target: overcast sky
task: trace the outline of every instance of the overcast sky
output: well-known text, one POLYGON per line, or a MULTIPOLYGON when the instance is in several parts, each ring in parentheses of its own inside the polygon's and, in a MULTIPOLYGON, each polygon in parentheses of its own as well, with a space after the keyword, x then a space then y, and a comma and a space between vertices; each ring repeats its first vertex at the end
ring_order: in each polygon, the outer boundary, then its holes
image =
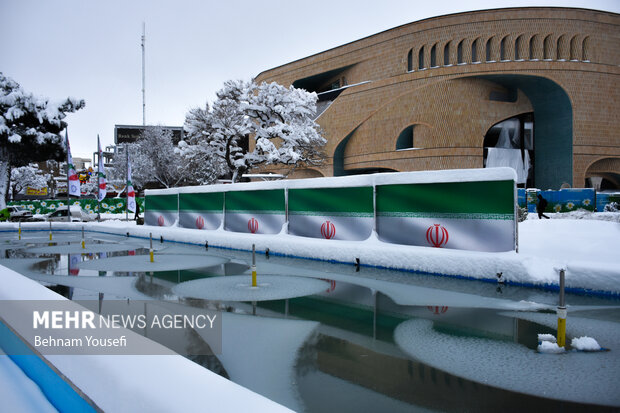
POLYGON ((472 10, 521 6, 554 6, 590 8, 620 13, 620 0, 509 1, 505 0, 436 1, 394 0, 315 0, 302 2, 293 0, 242 1, 234 0, 201 1, 197 0, 149 1, 119 0, 0 0, 0 71, 17 81, 27 91, 56 100, 71 96, 85 99, 87 107, 66 117, 73 156, 91 157, 99 133, 103 146, 113 144, 115 124, 142 124, 141 47, 142 21, 146 24, 146 123, 182 126, 188 109, 213 100, 216 91, 229 79, 250 79, 263 71, 396 26, 430 17, 472 10))

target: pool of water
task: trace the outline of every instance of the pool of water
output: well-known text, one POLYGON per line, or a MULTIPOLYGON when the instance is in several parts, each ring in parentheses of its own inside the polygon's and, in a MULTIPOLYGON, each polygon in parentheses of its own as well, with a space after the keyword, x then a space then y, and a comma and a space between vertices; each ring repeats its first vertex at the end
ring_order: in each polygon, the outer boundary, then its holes
POLYGON ((620 328, 620 300, 615 298, 568 294, 568 337, 586 335, 594 338, 609 351, 593 353, 570 351, 562 355, 541 354, 536 351, 539 333, 555 333, 558 292, 500 284, 264 255, 256 256, 257 281, 263 276, 323 280, 324 288, 318 293, 284 299, 260 301, 207 300, 175 294, 175 287, 182 283, 219 277, 244 276, 250 282, 252 255, 248 252, 154 241, 154 271, 144 270, 149 256, 149 240, 87 232, 84 249, 80 232, 59 231, 50 242, 47 231, 22 232, 21 241, 15 233, 0 233, 0 264, 34 279, 72 300, 156 300, 223 311, 222 354, 208 355, 199 350, 206 345, 197 334, 186 336, 187 357, 215 372, 297 411, 497 411, 501 409, 604 410, 620 406, 620 328))

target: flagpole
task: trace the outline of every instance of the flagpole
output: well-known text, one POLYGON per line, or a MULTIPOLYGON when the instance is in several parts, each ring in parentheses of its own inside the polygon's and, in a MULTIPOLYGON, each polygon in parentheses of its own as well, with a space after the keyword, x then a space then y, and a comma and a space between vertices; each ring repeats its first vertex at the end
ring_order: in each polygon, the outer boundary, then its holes
POLYGON ((70 182, 69 178, 70 166, 69 156, 70 158, 70 151, 68 139, 68 125, 65 130, 65 134, 67 150, 67 168, 66 172, 67 178, 67 221, 71 223, 70 210, 70 182))
POLYGON ((129 144, 125 143, 124 148, 125 148, 126 156, 126 186, 125 190, 126 194, 126 201, 125 205, 126 217, 126 221, 128 221, 128 213, 129 193, 128 191, 129 187, 129 164, 128 149, 128 145, 129 144))
POLYGON ((97 217, 98 222, 102 221, 101 220, 101 216, 100 197, 100 172, 98 172, 102 169, 100 167, 101 159, 100 142, 99 135, 97 136, 98 142, 98 148, 97 152, 98 154, 98 158, 97 183, 97 189, 98 187, 97 195, 97 208, 98 212, 97 217))

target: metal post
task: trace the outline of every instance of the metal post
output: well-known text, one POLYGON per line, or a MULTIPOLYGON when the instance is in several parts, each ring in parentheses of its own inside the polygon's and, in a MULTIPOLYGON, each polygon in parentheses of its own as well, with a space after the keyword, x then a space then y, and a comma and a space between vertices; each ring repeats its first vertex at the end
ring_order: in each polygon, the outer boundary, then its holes
POLYGON ((21 240, 21 221, 19 221, 18 226, 18 239, 21 240))
POLYGON ((257 279, 256 265, 255 248, 255 244, 252 244, 252 264, 251 268, 252 278, 252 287, 257 287, 257 282, 256 277, 257 279))
POLYGON ((84 226, 82 226, 82 232, 81 230, 82 236, 81 242, 82 248, 83 249, 85 249, 85 241, 84 230, 84 226))
POLYGON ((125 187, 126 195, 125 209, 126 215, 126 221, 128 221, 128 196, 129 170, 128 146, 128 144, 125 144, 124 147, 126 154, 126 189, 125 187))
POLYGON ((149 234, 150 238, 150 246, 149 250, 150 258, 150 262, 154 262, 153 248, 152 233, 149 234))
POLYGON ((49 240, 52 241, 52 222, 50 222, 49 235, 49 240))
POLYGON ((560 288, 559 305, 557 309, 558 324, 557 325, 557 345, 560 347, 565 347, 566 333, 566 324, 567 312, 565 302, 565 269, 560 269, 559 274, 560 278, 559 283, 560 288))
POLYGON ((376 202, 377 194, 376 185, 373 185, 373 230, 376 234, 377 230, 377 206, 376 202))

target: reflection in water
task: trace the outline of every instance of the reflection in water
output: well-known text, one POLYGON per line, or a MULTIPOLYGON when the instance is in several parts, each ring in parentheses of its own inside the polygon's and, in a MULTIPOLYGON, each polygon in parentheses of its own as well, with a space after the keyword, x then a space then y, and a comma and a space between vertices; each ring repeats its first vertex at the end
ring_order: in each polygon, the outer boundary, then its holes
MULTIPOLYGON (((279 372, 292 375, 294 391, 268 396, 287 404, 292 393, 303 399, 290 407, 313 411, 412 411, 423 410, 456 411, 596 410, 597 406, 589 406, 522 394, 466 379, 423 363, 405 354, 394 342, 394 331, 398 325, 412 319, 426 319, 432 322, 434 331, 453 337, 473 337, 520 345, 534 352, 538 332, 555 334, 552 328, 524 319, 501 314, 504 303, 535 302, 553 308, 557 303, 557 293, 520 287, 438 277, 285 258, 258 256, 259 274, 299 275, 329 280, 328 289, 315 296, 258 303, 258 318, 278 318, 294 320, 310 320, 320 323, 316 332, 297 349, 297 357, 292 372, 279 372), (433 302, 416 305, 409 302, 406 288, 433 302), (384 290, 381 282, 403 286, 402 291, 384 290), (487 308, 478 308, 481 302, 489 303, 487 308)), ((226 251, 219 254, 217 249, 175 245, 168 248, 167 242, 161 252, 177 259, 179 253, 227 257, 228 263, 203 269, 144 272, 79 271, 78 277, 133 277, 136 281, 132 288, 156 300, 171 301, 181 305, 241 314, 252 314, 251 303, 216 302, 194 299, 179 300, 170 290, 179 283, 203 278, 247 274, 251 257, 247 252, 226 251)), ((42 258, 30 268, 38 273, 67 275, 71 273, 73 260, 66 255, 28 252, 28 247, 49 244, 44 242, 21 245, 4 245, 4 258, 11 260, 42 258)), ((125 251, 78 255, 79 260, 103 260, 109 257, 148 254, 148 248, 136 242, 136 248, 125 251)), ((207 343, 192 329, 180 338, 187 354, 200 354, 207 343)), ((567 302, 572 305, 620 305, 620 300, 567 294, 567 302)), ((227 369, 216 356, 188 356, 193 361, 225 377, 229 377, 227 369)), ((587 317, 620 323, 620 310, 588 313, 587 317)), ((242 341, 244 351, 251 351, 255 338, 249 335, 242 341)), ((126 242, 126 238, 109 236, 98 242, 126 242)), ((69 287, 51 286, 53 290, 70 297, 69 287)), ((254 366, 230 365, 237 374, 254 366)), ((98 292, 99 311, 109 297, 98 292)), ((260 357, 279 357, 266 349, 260 357)), ((75 287, 73 297, 87 294, 75 287)), ((281 341, 280 335, 269 338, 281 341)), ((234 332, 242 336, 246 331, 234 332)), ((617 348, 620 343, 610 343, 617 348)))

